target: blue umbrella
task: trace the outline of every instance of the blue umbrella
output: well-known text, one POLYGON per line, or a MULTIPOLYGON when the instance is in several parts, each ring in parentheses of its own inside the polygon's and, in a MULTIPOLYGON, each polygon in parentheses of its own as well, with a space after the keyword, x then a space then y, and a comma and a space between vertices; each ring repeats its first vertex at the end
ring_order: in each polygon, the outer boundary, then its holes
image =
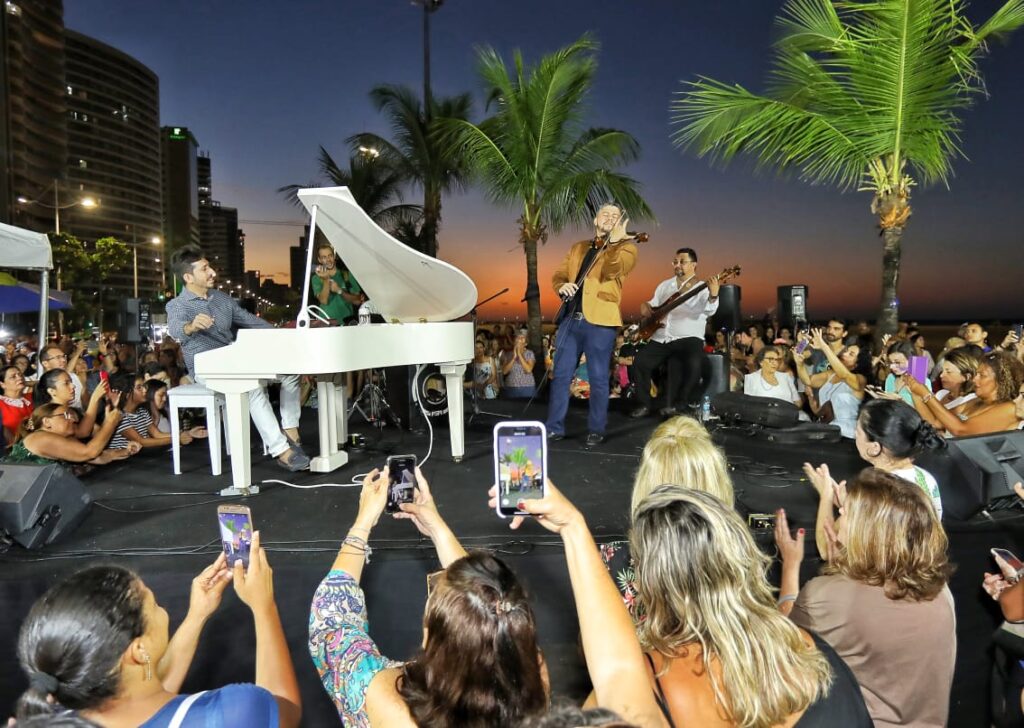
MULTIPOLYGON (((38 286, 26 283, 18 283, 11 285, 4 280, 0 279, 0 313, 6 314, 38 311, 40 307, 40 290, 38 286)), ((66 292, 50 290, 48 298, 48 308, 55 310, 67 309, 71 307, 70 295, 66 292)))

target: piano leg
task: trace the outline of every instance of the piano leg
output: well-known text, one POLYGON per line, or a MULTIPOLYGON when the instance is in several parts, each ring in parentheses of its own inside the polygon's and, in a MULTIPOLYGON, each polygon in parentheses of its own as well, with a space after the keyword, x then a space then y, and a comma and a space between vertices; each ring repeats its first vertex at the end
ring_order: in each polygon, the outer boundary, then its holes
POLYGON ((249 391, 225 393, 225 407, 227 419, 227 433, 229 437, 233 487, 220 490, 220 496, 242 496, 260 492, 258 486, 251 485, 250 433, 249 391))
POLYGON ((348 453, 339 449, 339 419, 343 419, 345 411, 344 389, 342 384, 342 394, 339 398, 336 386, 333 382, 333 376, 322 376, 317 378, 319 442, 319 455, 311 459, 310 468, 311 472, 330 472, 348 463, 348 453), (339 416, 339 404, 341 408, 339 416))
POLYGON ((440 372, 445 375, 449 415, 452 457, 455 462, 461 461, 465 451, 464 434, 463 389, 463 380, 465 373, 466 363, 459 364, 440 364, 440 372))

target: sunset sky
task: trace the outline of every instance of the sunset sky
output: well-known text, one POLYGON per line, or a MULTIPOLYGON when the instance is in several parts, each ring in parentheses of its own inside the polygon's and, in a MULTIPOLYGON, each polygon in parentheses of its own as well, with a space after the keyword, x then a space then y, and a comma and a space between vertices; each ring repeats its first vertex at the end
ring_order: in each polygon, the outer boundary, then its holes
MULTIPOLYGON (((624 313, 632 313, 670 273, 673 250, 683 245, 697 248, 703 275, 740 263, 743 314, 759 318, 774 305, 777 284, 808 284, 810 316, 872 316, 878 307, 881 246, 866 193, 844 193, 754 171, 743 161, 722 170, 670 146, 670 96, 699 74, 761 90, 781 0, 692 3, 673 0, 522 0, 516 3, 487 0, 448 0, 432 18, 433 93, 439 95, 473 91, 476 121, 484 114, 475 69, 475 46, 491 44, 508 57, 518 47, 530 62, 591 30, 602 44, 596 85, 589 101, 589 124, 624 129, 640 139, 642 158, 626 171, 640 181, 658 222, 636 221, 630 227, 652 234, 625 289, 624 313)), ((301 233, 302 214, 274 191, 286 183, 316 183, 316 151, 321 143, 340 161, 348 155, 343 140, 357 131, 389 132, 368 101, 368 90, 380 83, 408 84, 422 93, 421 11, 406 0, 195 2, 187 0, 65 0, 65 25, 121 49, 149 66, 161 79, 161 124, 189 126, 212 161, 214 199, 238 208, 242 220, 296 221, 295 227, 242 224, 247 240, 246 267, 288 281, 288 250, 301 233)), ((916 191, 904 243, 901 310, 905 318, 1011 318, 1024 316, 1020 276, 1024 234, 1021 173, 1024 151, 1021 121, 1024 116, 1024 33, 995 46, 982 65, 990 97, 966 115, 962 143, 967 159, 957 160, 950 186, 916 191)), ((473 190, 444 200, 440 253, 475 279, 481 300, 507 286, 511 291, 483 309, 483 315, 499 319, 524 318, 525 262, 517 241, 516 210, 496 208, 473 190)), ((539 260, 546 316, 557 306, 546 282, 571 242, 590 233, 572 229, 551 237, 539 260)), ((974 0, 970 13, 976 22, 987 18, 1001 2, 974 0)))

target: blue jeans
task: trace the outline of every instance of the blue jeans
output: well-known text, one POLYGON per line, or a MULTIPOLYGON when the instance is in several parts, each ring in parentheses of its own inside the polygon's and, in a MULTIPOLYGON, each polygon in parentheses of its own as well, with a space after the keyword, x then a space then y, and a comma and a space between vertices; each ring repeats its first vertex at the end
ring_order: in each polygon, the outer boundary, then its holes
POLYGON ((570 395, 569 388, 581 354, 586 355, 590 386, 588 429, 591 433, 604 434, 606 429, 610 378, 609 368, 617 331, 616 327, 594 325, 583 319, 569 319, 561 324, 556 337, 549 409, 546 425, 548 432, 564 433, 564 423, 570 395))

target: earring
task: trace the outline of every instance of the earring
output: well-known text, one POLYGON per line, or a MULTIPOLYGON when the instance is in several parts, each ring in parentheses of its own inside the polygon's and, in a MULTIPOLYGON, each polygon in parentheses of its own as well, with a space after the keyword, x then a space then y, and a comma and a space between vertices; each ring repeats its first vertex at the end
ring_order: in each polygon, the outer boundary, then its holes
POLYGON ((144 653, 144 680, 147 681, 151 680, 153 676, 152 671, 151 661, 148 653, 144 653))

